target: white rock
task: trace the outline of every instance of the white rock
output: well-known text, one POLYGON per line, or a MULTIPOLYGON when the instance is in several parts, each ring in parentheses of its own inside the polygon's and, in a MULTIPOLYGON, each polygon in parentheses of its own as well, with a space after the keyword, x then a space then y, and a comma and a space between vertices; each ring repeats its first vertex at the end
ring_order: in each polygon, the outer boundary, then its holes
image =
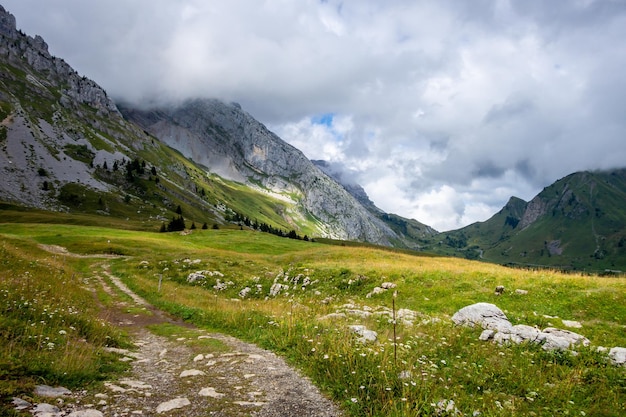
POLYGON ((369 292, 366 296, 366 298, 370 298, 374 295, 382 294, 382 293, 386 292, 386 290, 380 287, 374 287, 371 292, 369 292))
POLYGON ((479 340, 483 341, 492 340, 496 332, 493 330, 489 329, 485 329, 481 334, 479 337, 479 340))
POLYGON ((196 362, 204 360, 204 356, 203 354, 199 354, 193 358, 193 361, 196 362))
POLYGON ((456 313, 452 317, 453 322, 459 325, 465 325, 470 327, 479 326, 485 329, 495 330, 501 332, 509 333, 512 326, 504 313, 498 307, 493 304, 483 302, 467 306, 461 309, 456 313))
POLYGON ((515 294, 520 295, 527 295, 529 291, 521 289, 516 289, 515 292, 515 294))
POLYGON ((178 397, 169 401, 161 403, 157 406, 156 411, 158 414, 166 412, 171 410, 176 409, 182 408, 191 404, 187 398, 182 397, 178 397))
POLYGON ((542 336, 545 335, 545 344, 541 347, 545 350, 566 350, 573 346, 578 345, 588 346, 590 342, 587 338, 579 334, 566 330, 554 328, 547 328, 542 331, 542 336))
POLYGON ((353 310, 347 310, 346 313, 350 315, 356 316, 362 318, 369 318, 372 314, 371 312, 367 311, 359 310, 355 309, 353 310))
POLYGON ((122 384, 132 388, 139 389, 151 389, 152 387, 153 386, 142 381, 135 380, 129 379, 121 379, 119 382, 122 384))
POLYGON ((215 389, 216 388, 209 387, 201 389, 198 395, 206 397, 217 398, 221 398, 225 396, 225 394, 216 392, 215 389))
POLYGON ((31 412, 36 415, 46 413, 52 413, 52 414, 60 412, 59 408, 53 405, 46 403, 40 403, 35 406, 35 407, 31 412))
POLYGON ((535 342, 543 341, 544 337, 539 329, 526 325, 521 324, 511 327, 511 333, 517 335, 522 341, 535 342))
POLYGON ((118 393, 123 393, 127 391, 126 389, 117 385, 107 382, 105 382, 104 386, 113 392, 118 393))
POLYGON ((365 326, 361 325, 352 325, 348 327, 351 331, 361 336, 358 340, 362 343, 372 342, 376 342, 377 338, 377 332, 370 330, 368 330, 365 326))
POLYGON ((180 376, 181 378, 194 376, 198 376, 205 375, 205 372, 195 369, 191 369, 189 370, 185 370, 181 372, 180 376))
POLYGON ((16 410, 22 410, 31 407, 32 405, 31 403, 22 399, 17 397, 13 397, 12 402, 13 405, 16 410))
POLYGON ((622 347, 615 347, 610 349, 609 353, 609 357, 611 360, 615 365, 619 365, 626 366, 626 348, 622 347))
POLYGON ((577 321, 569 320, 562 320, 562 322, 565 327, 576 328, 581 328, 583 327, 581 323, 577 321))
POLYGON ((51 397, 53 398, 71 394, 71 391, 66 388, 62 387, 53 387, 45 385, 37 385, 35 388, 34 393, 39 396, 46 397, 51 397))
POLYGON ((396 319, 399 320, 406 320, 413 321, 417 319, 419 314, 418 312, 408 309, 402 308, 396 311, 396 319))
POLYGON ((381 288, 386 290, 395 288, 398 286, 394 283, 389 282, 385 282, 380 285, 381 288))

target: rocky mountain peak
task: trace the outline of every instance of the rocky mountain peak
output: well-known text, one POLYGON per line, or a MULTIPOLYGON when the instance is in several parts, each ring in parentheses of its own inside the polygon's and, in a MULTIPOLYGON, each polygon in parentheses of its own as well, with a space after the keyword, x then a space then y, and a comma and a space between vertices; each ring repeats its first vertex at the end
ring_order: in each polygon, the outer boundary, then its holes
POLYGON ((8 12, 0 5, 0 34, 8 38, 13 39, 17 39, 16 19, 12 14, 8 12))
POLYGON ((93 81, 85 77, 80 76, 73 68, 62 59, 54 57, 49 53, 47 44, 41 36, 37 35, 33 37, 24 34, 17 30, 15 17, 0 6, 0 52, 4 57, 4 61, 17 68, 24 70, 31 75, 31 81, 36 78, 43 94, 50 94, 44 90, 52 86, 64 85, 59 103, 65 107, 71 106, 75 101, 96 108, 101 116, 120 115, 115 104, 101 87, 93 81))

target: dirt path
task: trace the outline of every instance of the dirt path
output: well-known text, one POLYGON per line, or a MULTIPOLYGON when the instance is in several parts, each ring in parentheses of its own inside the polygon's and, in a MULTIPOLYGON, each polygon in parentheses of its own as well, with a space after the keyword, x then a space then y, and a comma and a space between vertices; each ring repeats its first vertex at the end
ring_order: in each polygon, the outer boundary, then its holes
POLYGON ((116 301, 116 307, 107 318, 117 325, 124 326, 131 334, 137 350, 110 349, 120 355, 120 360, 132 362, 132 370, 118 380, 106 382, 100 392, 76 391, 62 399, 51 400, 51 409, 36 403, 31 411, 36 416, 96 417, 101 416, 262 416, 266 417, 289 416, 313 416, 328 417, 341 415, 336 406, 321 394, 311 382, 289 367, 284 360, 272 353, 229 336, 207 332, 182 323, 155 308, 133 292, 109 271, 108 265, 101 263, 94 272, 93 285, 101 285, 116 301), (169 337, 159 336, 149 331, 147 325, 167 326, 169 337), (122 300, 119 290, 129 296, 132 301, 122 300))

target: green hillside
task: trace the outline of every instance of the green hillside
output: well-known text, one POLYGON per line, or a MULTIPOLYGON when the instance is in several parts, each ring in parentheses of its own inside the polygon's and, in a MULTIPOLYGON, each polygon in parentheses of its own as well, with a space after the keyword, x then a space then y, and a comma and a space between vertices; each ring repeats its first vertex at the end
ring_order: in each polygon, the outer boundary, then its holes
POLYGON ((439 246, 434 247, 442 252, 499 263, 525 266, 552 267, 562 269, 602 273, 626 270, 626 211, 623 206, 626 201, 626 169, 603 172, 584 172, 572 174, 547 187, 529 203, 513 198, 501 211, 485 222, 476 223, 459 230, 445 233, 438 238, 439 246))

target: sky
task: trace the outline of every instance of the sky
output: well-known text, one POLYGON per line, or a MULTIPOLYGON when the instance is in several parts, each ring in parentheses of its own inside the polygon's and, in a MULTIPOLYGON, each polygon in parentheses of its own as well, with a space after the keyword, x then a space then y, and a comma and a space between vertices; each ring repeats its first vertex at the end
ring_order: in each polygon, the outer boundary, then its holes
POLYGON ((237 102, 254 117, 312 159, 325 159, 345 172, 345 178, 362 185, 374 203, 383 210, 420 221, 442 232, 491 218, 513 196, 529 200, 554 181, 576 171, 626 167, 626 0, 342 0, 0 0, 0 4, 17 17, 17 27, 32 36, 39 34, 47 41, 51 54, 63 58, 80 73, 98 82, 112 97, 140 104, 173 102, 193 97, 208 97, 237 102))

